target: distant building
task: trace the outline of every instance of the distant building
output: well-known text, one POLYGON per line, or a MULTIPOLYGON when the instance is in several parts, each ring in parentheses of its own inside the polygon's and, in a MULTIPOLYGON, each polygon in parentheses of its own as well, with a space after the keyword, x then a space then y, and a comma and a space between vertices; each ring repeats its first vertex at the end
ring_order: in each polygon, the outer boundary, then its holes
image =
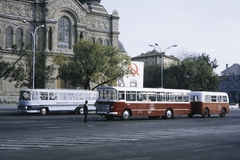
POLYGON ((240 103, 240 65, 235 63, 231 66, 229 68, 227 63, 226 68, 226 69, 221 72, 222 74, 222 76, 219 76, 219 91, 225 92, 228 93, 229 97, 230 104, 231 103, 240 103))
POLYGON ((226 69, 221 72, 222 76, 234 75, 232 74, 236 75, 240 75, 240 64, 235 63, 231 66, 229 68, 227 63, 226 65, 226 69))
MULTIPOLYGON (((155 49, 146 53, 142 53, 142 54, 131 58, 132 61, 139 61, 144 62, 144 66, 155 65, 161 64, 162 62, 161 60, 162 54, 155 49)), ((169 56, 165 54, 164 53, 166 52, 162 52, 163 54, 163 62, 164 68, 170 67, 170 66, 174 64, 178 64, 180 61, 179 59, 171 55, 169 56)))

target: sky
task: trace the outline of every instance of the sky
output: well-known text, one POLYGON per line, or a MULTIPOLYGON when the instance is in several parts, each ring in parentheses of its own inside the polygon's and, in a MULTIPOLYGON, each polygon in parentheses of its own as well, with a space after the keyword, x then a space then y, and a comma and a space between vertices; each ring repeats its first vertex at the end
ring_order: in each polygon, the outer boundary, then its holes
POLYGON ((117 10, 120 18, 119 21, 119 39, 123 44, 126 51, 132 57, 145 53, 154 49, 148 45, 157 43, 160 47, 163 50, 172 45, 177 45, 177 47, 168 49, 165 54, 175 56, 180 58, 184 53, 200 54, 205 53, 210 56, 212 62, 215 58, 218 62, 219 67, 215 71, 215 73, 220 74, 226 67, 227 63, 229 67, 235 63, 240 64, 240 0, 144 0, 102 0, 101 3, 110 14, 112 14, 113 10, 117 10))

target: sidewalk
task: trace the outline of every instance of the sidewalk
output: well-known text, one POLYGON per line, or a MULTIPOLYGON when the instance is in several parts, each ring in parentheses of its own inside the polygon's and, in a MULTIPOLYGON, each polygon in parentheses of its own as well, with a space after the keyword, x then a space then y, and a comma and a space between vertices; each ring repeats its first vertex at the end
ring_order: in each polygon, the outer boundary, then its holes
POLYGON ((11 109, 12 108, 17 108, 17 104, 0 104, 0 109, 5 108, 11 109))

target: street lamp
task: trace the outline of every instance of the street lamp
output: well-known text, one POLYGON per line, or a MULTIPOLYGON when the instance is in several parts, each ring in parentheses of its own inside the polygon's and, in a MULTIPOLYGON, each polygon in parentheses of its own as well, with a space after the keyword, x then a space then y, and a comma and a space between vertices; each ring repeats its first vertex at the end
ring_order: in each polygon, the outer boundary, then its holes
POLYGON ((153 49, 158 48, 159 52, 160 51, 159 55, 160 53, 161 63, 161 88, 163 88, 163 70, 164 58, 165 52, 168 48, 169 49, 173 47, 177 47, 177 45, 172 45, 168 47, 165 49, 164 49, 163 53, 161 47, 156 43, 153 45, 149 44, 151 45, 148 46, 153 47, 155 48, 153 49))
MULTIPOLYGON (((33 49, 32 47, 33 52, 32 67, 32 89, 34 89, 35 77, 35 55, 36 39, 36 33, 39 28, 42 28, 46 26, 44 25, 40 25, 36 27, 35 30, 32 30, 29 28, 26 29, 31 33, 33 40, 33 49)), ((27 23, 27 22, 26 20, 22 20, 23 23, 27 23)), ((19 25, 15 23, 11 23, 14 24, 12 25, 19 26, 19 25)))

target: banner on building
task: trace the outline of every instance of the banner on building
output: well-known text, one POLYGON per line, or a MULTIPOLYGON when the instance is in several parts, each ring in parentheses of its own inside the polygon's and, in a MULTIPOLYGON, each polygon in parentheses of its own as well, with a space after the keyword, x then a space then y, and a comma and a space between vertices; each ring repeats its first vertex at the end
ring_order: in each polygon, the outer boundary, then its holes
POLYGON ((144 70, 144 62, 138 62, 132 61, 130 65, 128 66, 129 72, 129 74, 124 75, 124 77, 118 79, 117 83, 119 84, 116 84, 120 87, 133 87, 142 88, 143 86, 144 70))

